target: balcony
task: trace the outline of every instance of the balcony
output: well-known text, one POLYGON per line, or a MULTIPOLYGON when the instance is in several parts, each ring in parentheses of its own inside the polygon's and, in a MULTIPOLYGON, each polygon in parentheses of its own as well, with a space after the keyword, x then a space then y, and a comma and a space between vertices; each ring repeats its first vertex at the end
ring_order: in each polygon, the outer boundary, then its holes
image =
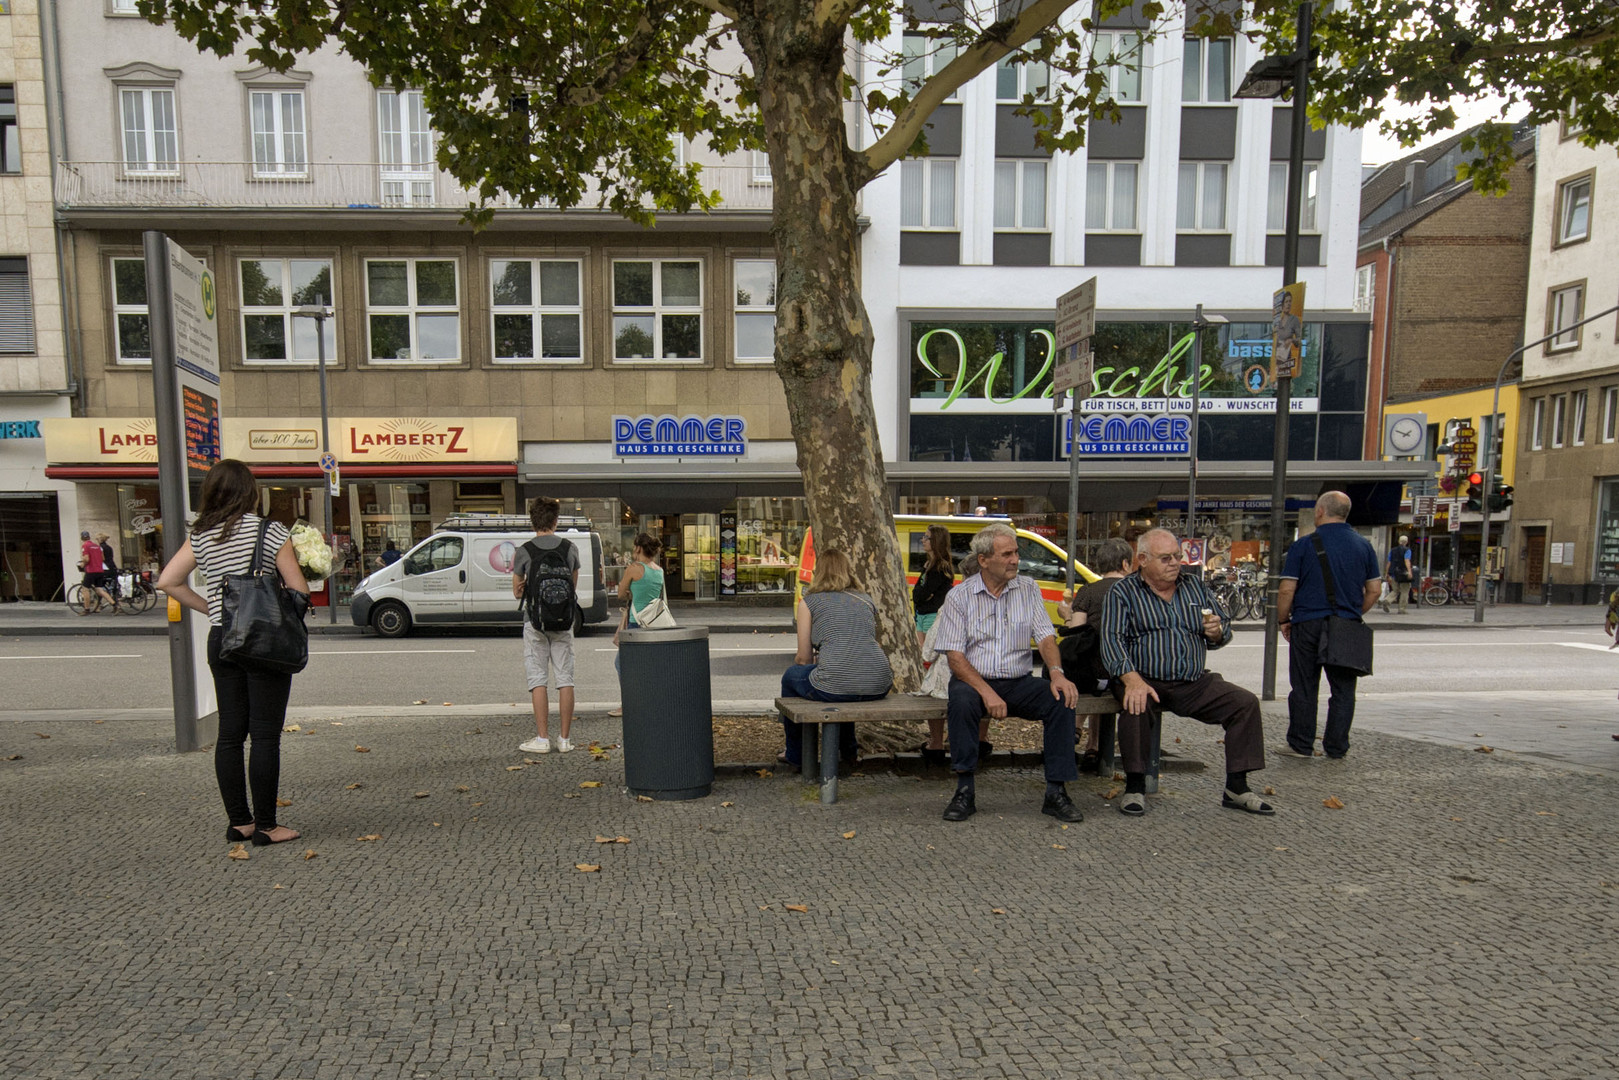
MULTIPOLYGON (((164 209, 226 211, 329 211, 408 210, 465 211, 475 197, 446 173, 386 171, 376 163, 312 163, 299 175, 256 174, 251 162, 184 162, 165 172, 134 172, 121 162, 61 161, 56 166, 55 201, 61 211, 106 211, 164 209)), ((756 182, 751 166, 704 166, 704 182, 721 196, 720 212, 770 212, 772 186, 756 182)), ((593 191, 571 213, 596 213, 593 191)), ((503 196, 492 203, 498 209, 520 209, 514 200, 503 196)), ((545 207, 526 212, 545 213, 545 207)))

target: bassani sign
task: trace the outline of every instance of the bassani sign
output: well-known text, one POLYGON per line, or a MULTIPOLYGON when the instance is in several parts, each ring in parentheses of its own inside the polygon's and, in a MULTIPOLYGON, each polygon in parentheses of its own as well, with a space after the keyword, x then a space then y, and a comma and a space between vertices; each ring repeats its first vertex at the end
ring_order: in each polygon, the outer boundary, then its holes
MULTIPOLYGON (((1055 337, 1050 323, 993 322, 947 323, 916 321, 909 325, 912 413, 960 413, 1049 412, 1055 337)), ((1100 323, 1092 340, 1096 358, 1090 394, 1081 411, 1109 413, 1179 412, 1191 408, 1193 334, 1188 323, 1100 323)), ((1274 388, 1263 374, 1269 359, 1268 323, 1237 323, 1205 335, 1202 361, 1198 366, 1200 407, 1207 412, 1275 412, 1274 388)), ((1303 369, 1292 386, 1294 412, 1317 412, 1322 325, 1306 324, 1303 369)))

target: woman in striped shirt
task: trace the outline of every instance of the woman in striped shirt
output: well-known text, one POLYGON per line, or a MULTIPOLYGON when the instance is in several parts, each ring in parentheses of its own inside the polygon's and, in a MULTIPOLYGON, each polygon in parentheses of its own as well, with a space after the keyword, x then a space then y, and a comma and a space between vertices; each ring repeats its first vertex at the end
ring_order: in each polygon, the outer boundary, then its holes
MULTIPOLYGON (((226 576, 249 573, 258 541, 260 493, 250 469, 240 461, 225 458, 211 468, 201 486, 201 508, 184 545, 162 571, 156 587, 186 607, 208 616, 210 624, 206 655, 214 681, 219 714, 219 732, 215 748, 216 777, 229 820, 227 842, 250 841, 257 846, 296 840, 300 833, 276 822, 280 741, 291 685, 291 675, 246 667, 220 658, 222 591, 226 576), (189 585, 193 571, 201 570, 207 582, 206 599, 189 585), (244 780, 243 747, 251 735, 251 752, 244 780)), ((286 586, 304 595, 306 603, 309 589, 294 553, 287 526, 273 520, 267 527, 264 544, 286 586)))
MULTIPOLYGON (((806 591, 796 613, 797 642, 796 663, 783 674, 780 696, 830 702, 874 701, 886 696, 893 682, 890 662, 876 639, 876 607, 867 594, 852 590, 853 576, 849 557, 839 549, 832 548, 818 554, 813 581, 806 591)), ((785 746, 777 761, 797 767, 801 759, 801 726, 784 718, 785 746)), ((852 724, 841 724, 840 756, 851 762, 858 752, 852 724)))

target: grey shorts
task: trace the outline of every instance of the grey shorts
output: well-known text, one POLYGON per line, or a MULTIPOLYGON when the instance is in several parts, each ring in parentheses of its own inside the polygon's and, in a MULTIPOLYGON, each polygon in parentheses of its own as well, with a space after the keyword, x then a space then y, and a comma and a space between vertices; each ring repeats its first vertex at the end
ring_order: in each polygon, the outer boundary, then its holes
POLYGON ((539 631, 525 621, 523 628, 524 656, 528 687, 530 691, 543 686, 558 689, 574 686, 574 638, 571 630, 549 632, 539 631), (554 670, 555 680, 548 678, 554 670))

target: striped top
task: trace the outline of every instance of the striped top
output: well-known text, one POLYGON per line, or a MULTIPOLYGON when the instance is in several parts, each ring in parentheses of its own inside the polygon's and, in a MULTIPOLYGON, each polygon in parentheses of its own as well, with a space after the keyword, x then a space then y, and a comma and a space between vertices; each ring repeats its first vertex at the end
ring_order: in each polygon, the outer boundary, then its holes
POLYGON ((1103 609, 1101 646, 1104 665, 1114 677, 1133 671, 1145 678, 1160 681, 1187 681, 1204 675, 1207 649, 1222 647, 1231 640, 1230 618, 1196 574, 1182 571, 1173 598, 1167 602, 1155 593, 1138 572, 1125 576, 1109 591, 1103 609), (1220 617, 1223 634, 1218 644, 1211 644, 1202 631, 1202 608, 1208 608, 1220 617))
MULTIPOLYGON (((221 625, 223 583, 227 576, 243 574, 250 572, 261 516, 250 513, 242 516, 224 543, 218 542, 225 522, 189 539, 199 568, 206 578, 210 625, 221 625)), ((290 530, 280 522, 270 521, 265 538, 265 552, 262 562, 267 567, 273 567, 276 554, 289 538, 290 530)))
POLYGON ((936 625, 935 648, 939 653, 962 652, 968 664, 984 678, 1014 678, 1030 674, 1033 666, 1029 643, 1038 644, 1055 634, 1038 585, 1033 579, 1021 575, 1013 579, 997 598, 989 592, 980 573, 967 578, 947 594, 936 625))
POLYGON ((866 594, 853 591, 806 593, 802 600, 809 608, 811 620, 811 644, 817 655, 816 666, 809 676, 810 685, 823 692, 836 695, 882 695, 892 686, 892 671, 888 658, 876 640, 876 613, 874 604, 866 594))

